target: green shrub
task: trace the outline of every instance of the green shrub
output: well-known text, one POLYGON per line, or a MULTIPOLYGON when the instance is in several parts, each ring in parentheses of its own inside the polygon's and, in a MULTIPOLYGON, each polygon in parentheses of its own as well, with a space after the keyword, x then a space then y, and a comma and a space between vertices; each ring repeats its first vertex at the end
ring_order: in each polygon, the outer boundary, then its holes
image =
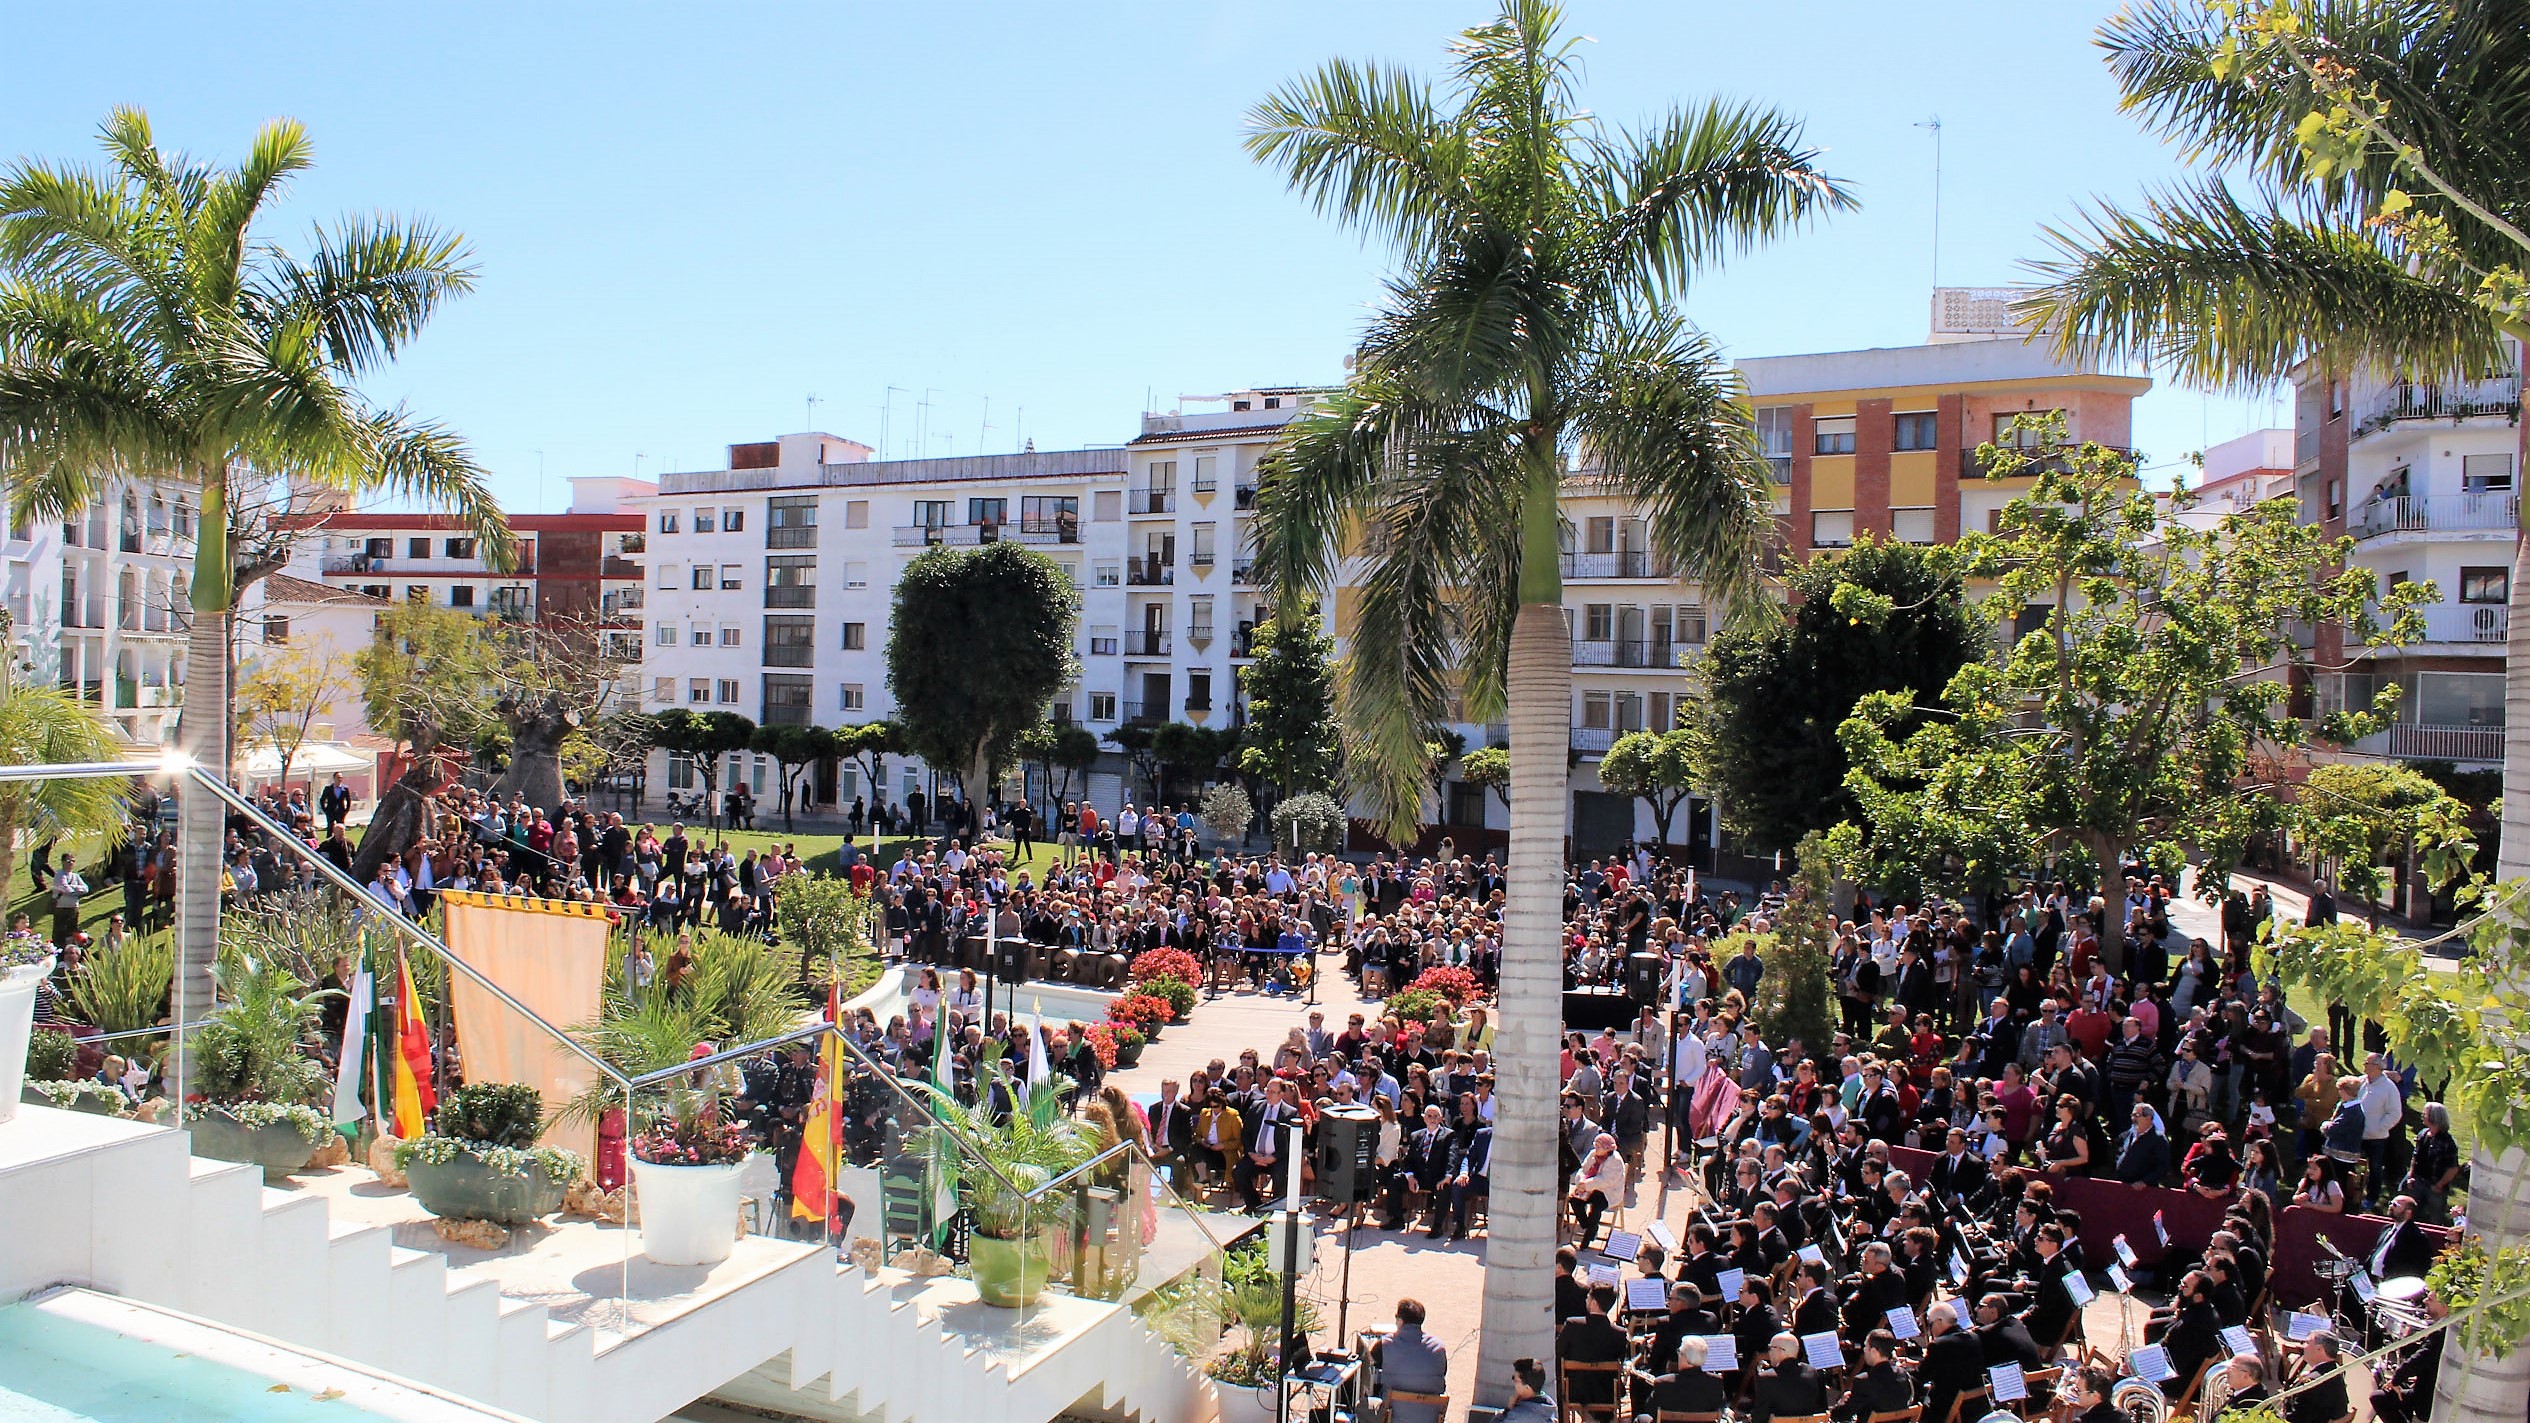
POLYGON ((70 1079, 76 1071, 77 1043, 67 1031, 38 1027, 31 1033, 25 1063, 25 1079, 30 1082, 49 1082, 70 1079))
POLYGON ((1182 1021, 1192 1013, 1200 1000, 1199 992, 1194 985, 1171 974, 1163 974, 1138 984, 1134 992, 1159 997, 1168 1002, 1176 1020, 1182 1021))
POLYGON ((127 939, 121 948, 96 947, 88 955, 67 996, 71 1016, 106 1033, 130 1032, 165 1023, 173 966, 172 935, 157 934, 127 939))
POLYGON ((1448 999, 1434 990, 1421 988, 1409 988, 1390 997, 1383 1006, 1385 1012, 1403 1022, 1416 1023, 1429 1023, 1437 1015, 1446 1015, 1451 1010, 1448 999))
POLYGON ((507 1083, 467 1083, 449 1090, 433 1117, 432 1130, 438 1136, 499 1147, 524 1149, 533 1147, 540 1136, 544 1109, 540 1094, 531 1086, 507 1083))

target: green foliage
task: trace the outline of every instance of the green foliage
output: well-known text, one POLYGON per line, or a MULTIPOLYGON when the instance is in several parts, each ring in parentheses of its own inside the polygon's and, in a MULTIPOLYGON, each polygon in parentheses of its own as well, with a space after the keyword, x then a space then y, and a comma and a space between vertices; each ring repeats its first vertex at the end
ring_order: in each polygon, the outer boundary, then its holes
POLYGON ((405 600, 379 616, 375 638, 351 657, 369 726, 421 753, 443 746, 474 747, 487 743, 506 748, 506 727, 494 706, 501 689, 514 679, 509 650, 487 630, 486 620, 472 614, 405 600))
MULTIPOLYGON (((83 1103, 93 1103, 103 1108, 103 1115, 126 1116, 131 1114, 131 1104, 117 1089, 96 1080, 61 1080, 57 1078, 35 1078, 31 1072, 23 1086, 40 1094, 56 1110, 96 1110, 96 1107, 83 1107, 83 1103)), ((40 1034, 37 1036, 62 1036, 58 1034, 40 1034)))
POLYGON ((1448 998, 1436 990, 1424 988, 1409 988, 1392 994, 1382 1005, 1383 1014, 1407 1023, 1429 1023, 1437 1017, 1446 1019, 1453 1010, 1448 998))
POLYGON ((1078 723, 1041 721, 1020 736, 1016 747, 1020 755, 1038 767, 1051 800, 1061 802, 1070 799, 1073 779, 1093 768, 1100 754, 1097 735, 1078 723))
POLYGON ((1070 1218, 1075 1194, 1064 1190, 1035 1195, 1056 1178, 1087 1163, 1098 1151, 1098 1140, 1085 1122, 1064 1110, 1061 1094, 1073 1084, 1059 1073, 1048 1082, 1011 1086, 1018 1105, 1005 1120, 996 1121, 989 1092, 970 1105, 926 1079, 917 1085, 934 1121, 923 1132, 944 1134, 951 1149, 942 1155, 956 1163, 959 1192, 974 1213, 975 1229, 987 1237, 1012 1241, 1050 1230, 1070 1218))
POLYGON ((257 1129, 279 1125, 287 1126, 312 1145, 321 1144, 332 1132, 332 1126, 324 1114, 305 1104, 270 1101, 214 1102, 188 1110, 187 1117, 209 1116, 225 1118, 244 1128, 257 1129))
MULTIPOLYGON (((1273 1267, 1264 1241, 1250 1238, 1224 1252, 1222 1277, 1213 1311, 1238 1325, 1239 1337, 1231 1350, 1206 1364, 1208 1374, 1226 1384, 1256 1386, 1270 1382, 1275 1373, 1274 1359, 1281 1342, 1282 1277, 1273 1267)), ((1294 1300, 1294 1327, 1304 1336, 1318 1328, 1319 1320, 1315 1304, 1303 1295, 1294 1300)))
POLYGON ((1510 753, 1506 747, 1487 747, 1467 752, 1460 760, 1458 766, 1459 777, 1463 782, 1488 788, 1507 811, 1509 805, 1509 792, 1511 769, 1510 753))
POLYGON ((407 1170, 416 1163, 443 1165, 467 1156, 480 1163, 489 1173, 500 1176, 525 1176, 538 1169, 550 1180, 569 1184, 585 1174, 585 1162, 577 1153, 561 1148, 527 1146, 498 1146, 436 1133, 395 1146, 394 1158, 398 1169, 407 1170))
POLYGON ((1640 799, 1650 807, 1662 842, 1674 842, 1673 826, 1677 812, 1688 802, 1698 784, 1706 784, 1711 747, 1698 728, 1680 728, 1664 732, 1636 731, 1617 738, 1603 755, 1597 775, 1607 791, 1640 799))
POLYGON ((1241 732, 1233 728, 1207 728, 1171 721, 1154 728, 1151 737, 1151 754, 1163 768, 1180 775, 1207 776, 1221 768, 1240 746, 1241 732))
POLYGON ((2427 882, 2439 887, 2462 877, 2475 847, 2469 838, 2469 808, 2413 768, 2381 762, 2325 763, 2312 767, 2298 793, 2307 810, 2305 848, 2336 861, 2339 883, 2368 902, 2378 902, 2387 886, 2384 864, 2396 862, 2411 851, 2420 853, 2427 882))
POLYGON ((1856 547, 1796 565, 1785 574, 1793 605, 1782 619, 1747 619, 1724 628, 1713 639, 1704 662, 1708 698, 1701 715, 1714 743, 1708 784, 1733 828, 1759 847, 1789 847, 1807 833, 1859 815, 1860 805, 1844 783, 1849 764, 1837 730, 1863 696, 1881 691, 1912 691, 1920 703, 1934 699, 1963 664, 1986 654, 1991 642, 1943 551, 1915 545, 1864 539, 1856 547))
POLYGON ((809 982, 820 985, 839 976, 845 984, 845 997, 854 996, 856 979, 865 987, 864 970, 875 973, 875 953, 868 934, 870 900, 853 892, 849 878, 804 873, 782 877, 775 903, 785 948, 797 947, 809 982))
POLYGON ((757 730, 755 722, 737 713, 718 711, 694 712, 684 708, 674 708, 658 714, 653 727, 653 742, 661 750, 690 757, 697 775, 701 778, 707 799, 716 797, 721 757, 727 753, 744 749, 751 743, 757 730))
POLYGON ((1020 544, 1004 541, 970 549, 939 547, 909 562, 895 589, 887 651, 888 682, 899 714, 902 746, 938 768, 958 770, 972 799, 988 793, 979 780, 991 764, 1007 760, 1019 736, 1042 718, 1052 697, 1078 672, 1072 652, 1077 620, 1070 581, 1052 560, 1020 544))
POLYGON ((786 830, 790 824, 798 777, 816 763, 841 753, 842 745, 834 730, 815 724, 758 725, 750 735, 750 748, 775 760, 780 786, 780 803, 786 830))
POLYGON ((2470 1238, 2445 1248, 2427 1274, 2433 1293, 2453 1309, 2459 1339, 2470 1349, 2505 1358, 2530 1337, 2530 1246, 2513 1245, 2491 1253, 2482 1240, 2470 1238))
MULTIPOLYGON (((1999 654, 1965 664, 1943 690, 1939 716, 1921 716, 1910 691, 1868 694, 1839 731, 1852 768, 1846 781, 1868 820, 1875 879, 1913 874, 1945 887, 1982 890, 2051 861, 2110 868, 2129 847, 2172 867, 2193 850, 2203 883, 2222 885, 2252 835, 2306 822, 2315 811, 2275 795, 2274 753, 2309 741, 2311 730, 2287 712, 2285 679, 2262 672, 2307 661, 2293 629, 2336 622, 2361 646, 2399 647, 2422 635, 2418 603, 2436 596, 2431 584, 2401 584, 2378 596, 2370 570, 2344 567, 2352 542, 2297 522, 2291 500, 2276 500, 2212 521, 2189 520, 2184 499, 2168 505, 2134 482, 2129 455, 2103 446, 2067 444, 2059 416, 2036 423, 2034 449, 1983 448, 1987 478, 2031 481, 2001 512, 1997 533, 1968 533, 1953 552, 1960 577, 1987 586, 1985 621, 2000 629, 2032 616, 2036 624, 1999 654)), ((2332 718, 2323 731, 2333 740, 2359 735, 2385 722, 2395 688, 2370 707, 2332 718)))
MULTIPOLYGON (((648 1005, 671 999, 676 1008, 670 1020, 702 1029, 688 1038, 673 1060, 681 1060, 695 1042, 712 1041, 723 1047, 776 1035, 795 1025, 811 1004, 795 977, 771 945, 760 939, 706 931, 693 935, 693 968, 685 983, 671 993, 653 986, 648 1005)), ((629 942, 619 935, 609 943, 607 981, 601 1011, 607 1017, 635 1016, 621 964, 629 942)), ((662 971, 670 946, 653 941, 652 949, 662 971)), ((662 1060, 642 1072, 670 1064, 662 1060)))
POLYGON ((25 1060, 24 1077, 29 1082, 59 1081, 71 1078, 76 1069, 78 1050, 76 1041, 69 1032, 37 1028, 30 1033, 25 1060))
POLYGON ((194 1035, 191 1091, 215 1105, 236 1106, 259 1103, 278 1107, 316 1102, 330 1090, 330 1080, 311 1051, 329 991, 310 992, 306 982, 270 960, 251 960, 232 944, 225 946, 213 973, 220 1006, 194 1035))
MULTIPOLYGON (((1814 831, 1804 836, 1795 850, 1796 867, 1788 899, 1769 938, 1760 940, 1759 952, 1767 967, 1758 987, 1758 1002, 1751 1005, 1766 1041, 1778 1046, 1796 1038, 1814 1051, 1831 1041, 1837 1023, 1831 977, 1836 925, 1832 902, 1837 860, 1826 838, 1814 831)), ((1737 954, 1739 939, 1717 947, 1716 954, 1737 954)))
POLYGON ((1275 805, 1270 817, 1275 846, 1287 848, 1295 844, 1294 825, 1298 826, 1297 844, 1304 850, 1335 851, 1344 844, 1349 823, 1344 808, 1331 797, 1317 792, 1287 797, 1275 805))
POLYGON ((1325 635, 1315 606, 1303 606, 1285 614, 1268 616, 1253 629, 1253 661, 1238 673, 1248 709, 1237 760, 1241 770, 1270 784, 1285 795, 1333 789, 1341 768, 1341 741, 1334 707, 1333 640, 1325 635))
POLYGON ((466 1083, 451 1088, 441 1099, 430 1126, 434 1135, 471 1144, 511 1148, 532 1148, 541 1134, 544 1110, 541 1095, 533 1086, 510 1083, 466 1083))
POLYGON ((1161 974, 1136 985, 1135 991, 1164 999, 1170 1005, 1174 1020, 1183 1021, 1194 1011, 1200 1000, 1196 986, 1172 974, 1161 974))
POLYGON ((165 1022, 173 970, 173 949, 170 935, 133 935, 119 948, 106 948, 101 942, 90 950, 67 995, 71 1016, 108 1034, 135 1031, 165 1022))
POLYGON ((1219 782, 1207 788, 1200 801, 1199 817, 1208 832, 1223 843, 1236 843, 1243 838, 1254 821, 1254 808, 1244 788, 1232 782, 1219 782))

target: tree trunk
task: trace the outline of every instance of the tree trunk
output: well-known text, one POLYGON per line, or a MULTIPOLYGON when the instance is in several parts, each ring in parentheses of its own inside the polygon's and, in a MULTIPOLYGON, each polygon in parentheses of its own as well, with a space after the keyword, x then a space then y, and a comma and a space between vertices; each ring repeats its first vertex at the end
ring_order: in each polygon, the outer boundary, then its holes
POLYGON ((1557 1046, 1561 1025, 1561 965, 1557 934, 1562 895, 1570 708, 1569 652, 1560 604, 1531 602, 1519 609, 1508 662, 1511 817, 1507 865, 1508 891, 1498 1004, 1497 1097, 1477 1400, 1491 1404, 1507 1403, 1511 1362, 1519 1357, 1553 1358, 1552 1272, 1559 1204, 1557 1046))
MULTIPOLYGON (((2509 886, 2530 877, 2530 536, 2518 535, 2509 591, 2502 812, 2496 880, 2509 886)), ((2439 1423, 2517 1423, 2530 1414, 2530 1348, 2516 1348, 2503 1360, 2470 1345, 2470 1331, 2462 1330, 2439 1375, 2435 1416, 2439 1423)), ((2481 1144, 2473 1154, 2467 1212, 2471 1230, 2490 1252, 2530 1242, 2530 1156, 2517 1146, 2495 1157, 2481 1144)), ((2530 458, 2530 421, 2520 425, 2520 454, 2530 458)))
MULTIPOLYGON (((232 573, 229 564, 224 467, 208 471, 202 479, 195 565, 189 591, 192 621, 188 632, 185 700, 179 716, 178 746, 195 768, 223 778, 229 770, 232 573)), ((224 839, 224 804, 202 786, 180 783, 177 928, 170 1009, 177 1025, 191 1024, 208 1016, 213 1000, 212 968, 216 959, 220 911, 221 852, 224 839)), ((181 1105, 190 1086, 189 1038, 181 1030, 174 1035, 170 1095, 181 1105)))
POLYGON ((353 856, 352 875, 366 885, 388 861, 395 859, 420 840, 428 822, 430 799, 442 788, 437 774, 438 758, 435 751, 418 752, 404 773, 388 789, 380 800, 353 856))

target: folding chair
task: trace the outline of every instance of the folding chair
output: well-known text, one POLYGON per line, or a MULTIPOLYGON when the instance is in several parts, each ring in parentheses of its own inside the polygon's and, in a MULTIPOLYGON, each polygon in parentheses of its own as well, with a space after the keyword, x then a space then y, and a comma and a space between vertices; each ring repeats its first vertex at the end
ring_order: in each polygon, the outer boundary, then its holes
POLYGON ((1720 1423, 1722 1413, 1695 1413, 1672 1410, 1659 1410, 1653 1415, 1656 1423, 1720 1423))
POLYGON ((1450 1398, 1445 1394, 1431 1394, 1399 1389, 1388 1389, 1372 1401, 1380 1408, 1375 1416, 1383 1420, 1393 1416, 1393 1406, 1398 1403, 1430 1406, 1436 1410, 1435 1417, 1447 1418, 1450 1398))
POLYGON ((1623 1388, 1624 1366, 1620 1361, 1602 1362, 1567 1362, 1560 1365, 1565 1377, 1561 1399, 1567 1413, 1602 1419, 1610 1423, 1620 1423, 1631 1415, 1624 1412, 1623 1388), (1608 1401, 1584 1403, 1574 1401, 1572 1384, 1576 1377, 1606 1377, 1608 1388, 1608 1401))
POLYGON ((1962 1418, 1981 1417, 1989 1397, 1989 1391, 1984 1385, 1961 1391, 1955 1398, 1941 1423, 1958 1423, 1962 1418), (1970 1404, 1976 1405, 1976 1411, 1971 1413, 1970 1404))
POLYGON ((2049 1366, 2025 1373, 2026 1396, 2014 1405, 2015 1411, 2025 1419, 2046 1418, 2055 1410, 2057 1387, 2063 1373, 2062 1366, 2049 1366))
POLYGON ((1923 1409, 1920 1404, 1903 1409, 1871 1413, 1865 1423, 1921 1423, 1923 1409))
POLYGON ((2221 1359, 2209 1356, 2195 1371, 2170 1410, 2170 1417, 2180 1419, 2191 1419, 2194 1415, 2194 1407, 2204 1382, 2211 1374, 2221 1359))

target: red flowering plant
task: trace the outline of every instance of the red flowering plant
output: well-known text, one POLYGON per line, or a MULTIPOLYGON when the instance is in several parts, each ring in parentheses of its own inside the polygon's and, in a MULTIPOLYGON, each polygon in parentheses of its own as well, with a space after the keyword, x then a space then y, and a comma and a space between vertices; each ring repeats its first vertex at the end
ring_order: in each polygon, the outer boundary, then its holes
POLYGON ((1103 1070, 1115 1069, 1119 1056, 1120 1032, 1132 1032, 1130 1025, 1115 1023, 1090 1024, 1085 1031, 1085 1036, 1103 1070))
POLYGON ((1146 950, 1134 956, 1129 965, 1130 976, 1136 984, 1146 984, 1157 978, 1170 977, 1191 985, 1201 983, 1203 976, 1201 965, 1194 955, 1182 949, 1159 947, 1146 950))
POLYGON ((1463 1007, 1480 993, 1480 986, 1474 974, 1467 968, 1443 965, 1426 969, 1411 983, 1410 988, 1437 993, 1448 1000, 1454 1009, 1463 1007))
POLYGON ((1111 1021, 1132 1024, 1146 1033, 1154 1026, 1164 1026, 1174 1018, 1175 1010, 1167 1000, 1151 993, 1133 992, 1119 997, 1108 1004, 1108 1017, 1111 1021))
POLYGON ((654 1115, 627 1144, 632 1155, 642 1162, 666 1166, 714 1166, 740 1163, 753 1149, 745 1127, 722 1114, 717 1094, 703 1091, 677 1090, 663 1107, 653 1108, 654 1115))

